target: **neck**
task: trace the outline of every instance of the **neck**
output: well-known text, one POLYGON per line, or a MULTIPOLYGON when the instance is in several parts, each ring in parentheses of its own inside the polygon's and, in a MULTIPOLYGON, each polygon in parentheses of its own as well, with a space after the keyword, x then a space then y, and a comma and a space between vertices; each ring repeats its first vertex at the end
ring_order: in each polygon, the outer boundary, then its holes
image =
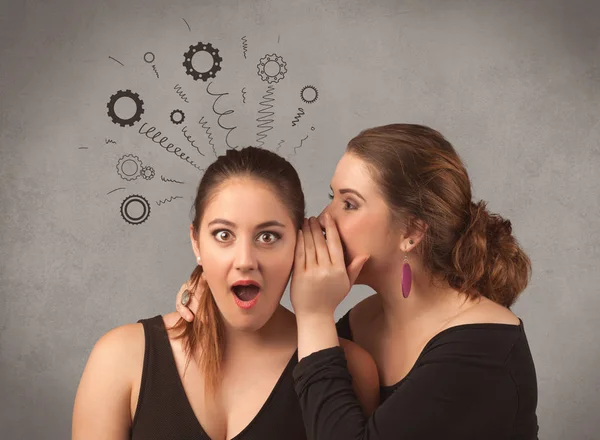
POLYGON ((415 264, 411 264, 412 268, 412 285, 408 298, 404 298, 402 294, 402 274, 401 265, 387 270, 388 276, 380 278, 377 283, 371 286, 381 298, 383 321, 386 328, 392 329, 400 327, 404 328, 422 325, 433 325, 437 322, 442 322, 448 319, 458 312, 466 297, 451 287, 446 282, 434 279, 431 275, 415 264))
POLYGON ((289 342, 290 338, 295 340, 296 336, 295 332, 296 330, 295 317, 291 312, 280 304, 267 322, 259 330, 242 330, 233 328, 225 324, 225 345, 227 353, 246 353, 271 347, 280 346, 289 342))

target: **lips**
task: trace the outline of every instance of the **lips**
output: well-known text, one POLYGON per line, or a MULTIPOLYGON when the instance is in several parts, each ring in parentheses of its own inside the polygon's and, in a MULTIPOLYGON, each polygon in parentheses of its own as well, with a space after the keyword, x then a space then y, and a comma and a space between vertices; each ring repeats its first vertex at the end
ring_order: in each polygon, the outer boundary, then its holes
POLYGON ((236 302, 241 307, 245 308, 250 307, 255 304, 256 301, 260 292, 261 287, 259 283, 253 280, 239 280, 232 284, 231 290, 235 296, 236 302))

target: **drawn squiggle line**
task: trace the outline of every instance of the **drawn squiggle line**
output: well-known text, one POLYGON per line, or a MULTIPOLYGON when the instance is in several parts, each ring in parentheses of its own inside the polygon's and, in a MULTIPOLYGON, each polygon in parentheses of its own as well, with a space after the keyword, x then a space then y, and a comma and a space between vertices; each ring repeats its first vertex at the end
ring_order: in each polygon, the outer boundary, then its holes
POLYGON ((116 191, 125 189, 127 188, 121 187, 123 188, 118 188, 111 191, 106 194, 108 195, 116 191))
POLYGON ((120 61, 116 59, 111 56, 109 56, 109 58, 115 61, 121 65, 124 66, 124 64, 120 62, 120 61))
POLYGON ((246 89, 245 87, 241 90, 243 101, 244 104, 246 101, 245 94, 246 96, 246 89))
POLYGON ((184 182, 179 181, 171 179, 165 178, 165 177, 161 175, 161 180, 165 182, 170 182, 180 184, 184 184, 184 182))
POLYGON ((264 146, 264 140, 267 136, 268 132, 273 129, 273 125, 274 119, 272 119, 274 112, 270 111, 273 107, 272 101, 276 100, 271 97, 274 93, 274 85, 269 85, 266 93, 262 96, 263 100, 258 103, 262 108, 257 112, 263 116, 261 116, 255 120, 260 123, 256 127, 262 130, 257 133, 256 146, 260 147, 264 146))
POLYGON ((191 29, 188 23, 185 19, 186 18, 182 18, 182 19, 186 24, 188 28, 188 29, 191 33, 191 29))
POLYGON ((105 140, 105 144, 107 144, 111 143, 116 144, 116 141, 112 140, 113 139, 106 138, 105 140))
POLYGON ((276 148, 276 152, 280 150, 281 146, 281 144, 282 144, 286 141, 282 140, 278 143, 278 147, 276 148))
POLYGON ((301 117, 301 116, 305 114, 303 109, 302 108, 298 108, 298 112, 294 118, 294 119, 292 122, 292 126, 296 126, 298 123, 301 117))
POLYGON ((159 74, 155 65, 152 65, 152 67, 155 73, 157 78, 159 78, 159 74))
POLYGON ((220 121, 222 117, 231 114, 235 111, 230 109, 220 113, 215 108, 217 102, 221 97, 230 94, 228 93, 214 93, 210 92, 209 88, 212 83, 212 80, 207 86, 206 90, 209 95, 214 96, 218 96, 213 103, 212 108, 213 112, 218 115, 217 122, 219 127, 227 131, 227 134, 225 138, 225 142, 228 147, 236 150, 239 146, 233 147, 231 146, 228 141, 229 136, 231 133, 238 126, 228 127, 222 125, 220 121))
POLYGON ((188 141, 192 147, 196 149, 200 155, 205 156, 205 154, 201 152, 199 148, 195 145, 195 141, 191 138, 191 135, 188 135, 187 132, 187 126, 184 126, 181 131, 184 135, 184 136, 188 141))
POLYGON ((213 137, 211 131, 210 133, 210 128, 208 125, 208 121, 202 121, 204 120, 204 116, 200 119, 199 124, 201 124, 202 129, 203 127, 209 139, 209 144, 211 145, 213 153, 214 153, 215 157, 218 157, 213 140, 213 137))
POLYGON ((173 196, 168 199, 167 199, 156 201, 156 204, 159 206, 166 203, 171 202, 176 199, 181 199, 184 197, 178 196, 173 196))
POLYGON ((247 40, 246 36, 245 36, 241 38, 242 42, 243 54, 245 59, 247 59, 247 49, 248 47, 247 40))
POLYGON ((175 85, 174 89, 181 99, 187 103, 189 103, 189 102, 186 95, 182 90, 182 87, 178 84, 175 85))
POLYGON ((294 148, 294 155, 296 155, 296 150, 302 147, 302 143, 308 138, 308 134, 306 137, 302 139, 299 146, 295 147, 294 148))

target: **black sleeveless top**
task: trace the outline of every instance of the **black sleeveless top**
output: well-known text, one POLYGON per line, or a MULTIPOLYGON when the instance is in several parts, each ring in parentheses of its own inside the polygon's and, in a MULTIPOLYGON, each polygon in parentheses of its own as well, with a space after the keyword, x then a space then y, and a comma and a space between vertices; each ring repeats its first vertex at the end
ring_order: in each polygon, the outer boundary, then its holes
MULTIPOLYGON (((132 426, 130 438, 136 440, 211 440, 197 419, 189 403, 178 372, 162 316, 160 315, 149 319, 139 320, 143 325, 145 336, 145 350, 142 377, 138 402, 132 426)), ((292 371, 298 361, 296 350, 265 403, 253 420, 232 440, 257 440, 262 439, 305 440, 306 435, 298 399, 293 386, 292 371)))

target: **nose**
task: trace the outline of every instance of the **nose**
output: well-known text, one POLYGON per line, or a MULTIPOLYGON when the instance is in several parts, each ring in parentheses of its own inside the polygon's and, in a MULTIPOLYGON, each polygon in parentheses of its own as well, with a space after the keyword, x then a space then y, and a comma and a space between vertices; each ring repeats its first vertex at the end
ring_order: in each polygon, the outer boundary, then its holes
MULTIPOLYGON (((327 205, 318 216, 317 218, 322 229, 325 229, 325 225, 324 216, 326 212, 327 214, 329 207, 329 205, 327 205)), ((332 215, 331 211, 330 214, 331 215, 332 215)), ((332 217, 333 219, 333 216, 332 217)))
POLYGON ((254 248, 253 243, 244 241, 240 241, 236 247, 234 266, 237 270, 244 271, 249 271, 257 269, 258 264, 257 261, 254 248))

